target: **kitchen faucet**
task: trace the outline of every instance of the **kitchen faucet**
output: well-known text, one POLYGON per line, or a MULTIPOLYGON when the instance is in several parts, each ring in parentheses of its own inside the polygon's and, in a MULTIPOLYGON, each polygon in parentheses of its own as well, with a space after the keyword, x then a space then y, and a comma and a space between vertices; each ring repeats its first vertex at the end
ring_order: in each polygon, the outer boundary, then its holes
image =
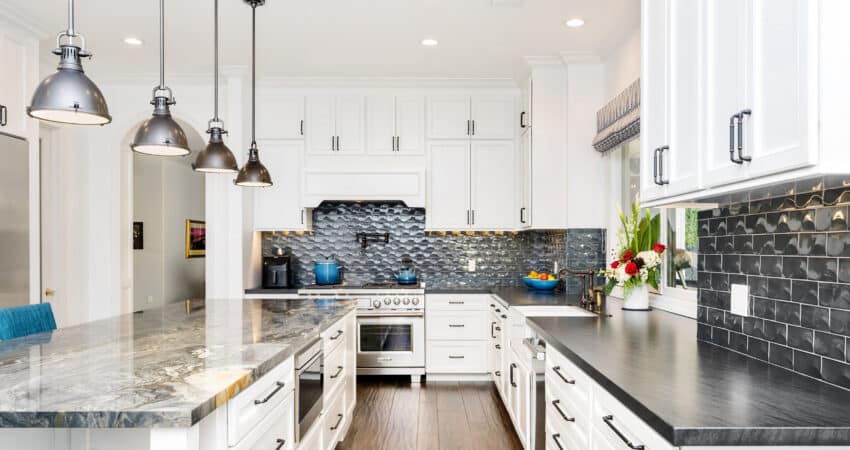
POLYGON ((589 269, 580 269, 562 268, 557 273, 558 278, 566 283, 567 278, 570 276, 580 277, 582 281, 581 295, 580 304, 582 308, 593 310, 596 303, 594 299, 595 283, 596 271, 589 269))

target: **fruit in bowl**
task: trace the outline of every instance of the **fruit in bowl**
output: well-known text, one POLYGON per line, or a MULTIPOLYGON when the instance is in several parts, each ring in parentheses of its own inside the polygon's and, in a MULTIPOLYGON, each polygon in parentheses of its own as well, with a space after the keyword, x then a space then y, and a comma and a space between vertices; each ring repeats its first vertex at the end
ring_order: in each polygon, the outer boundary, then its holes
POLYGON ((538 273, 533 271, 523 278, 524 283, 530 288, 534 290, 547 291, 553 290, 558 284, 558 278, 547 273, 538 273))

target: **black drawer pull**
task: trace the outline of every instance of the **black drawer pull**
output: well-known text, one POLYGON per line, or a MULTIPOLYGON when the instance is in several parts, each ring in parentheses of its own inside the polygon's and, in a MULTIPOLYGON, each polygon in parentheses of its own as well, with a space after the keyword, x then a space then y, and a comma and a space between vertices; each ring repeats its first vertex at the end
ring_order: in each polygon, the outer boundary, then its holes
POLYGON ((4 105, 0 105, 0 126, 7 126, 8 114, 8 108, 4 105))
POLYGON ((337 330, 337 333, 329 338, 331 340, 335 340, 339 338, 343 333, 343 330, 337 330))
POLYGON ((329 378, 332 379, 339 377, 343 370, 343 366, 338 366, 338 370, 337 370, 336 374, 330 376, 329 378))
POLYGON ((278 381, 276 384, 277 387, 263 399, 261 400, 255 400, 253 404, 258 405, 266 403, 275 395, 281 390, 282 390, 286 383, 278 381))
POLYGON ((336 414, 338 415, 338 419, 336 424, 329 429, 332 431, 334 431, 339 428, 343 420, 343 414, 336 414))
POLYGON ((517 387, 517 385, 515 381, 514 380, 514 370, 518 367, 515 363, 511 363, 510 366, 510 385, 513 387, 517 387))
POLYGON ((501 349, 502 348, 500 344, 495 344, 495 348, 497 349, 501 349))
POLYGON ((560 366, 557 366, 553 367, 553 370, 565 383, 570 384, 575 384, 575 380, 570 380, 565 377, 560 371, 561 367, 560 366))
POLYGON ((452 304, 457 304, 461 305, 466 303, 463 301, 450 301, 447 303, 452 304))
POLYGON ((564 448, 560 442, 560 433, 557 433, 552 435, 552 438, 555 443, 560 450, 564 450, 564 448))
POLYGON ((463 324, 449 324, 449 327, 452 328, 462 328, 466 326, 463 324))
POLYGON ((501 372, 499 371, 495 371, 495 373, 494 371, 495 375, 500 377, 501 376, 501 372))
POLYGON ((277 447, 275 447, 275 450, 279 450, 283 448, 286 444, 286 440, 284 439, 276 439, 277 447))
POLYGON ((501 316, 502 319, 507 319, 507 316, 503 314, 501 316))
POLYGON ((465 357, 466 356, 460 355, 448 355, 449 359, 464 359, 465 357))
POLYGON ((575 422, 575 417, 568 417, 559 405, 560 405, 560 400, 553 400, 552 404, 556 410, 562 417, 565 421, 571 422, 575 422))
POLYGON ((495 328, 496 322, 491 322, 491 338, 495 339, 496 337, 495 332, 496 326, 495 328))
POLYGON ((633 450, 641 450, 646 449, 644 445, 637 444, 633 444, 621 431, 614 426, 613 421, 614 418, 613 415, 608 415, 601 418, 604 419, 603 420, 628 447, 633 450))

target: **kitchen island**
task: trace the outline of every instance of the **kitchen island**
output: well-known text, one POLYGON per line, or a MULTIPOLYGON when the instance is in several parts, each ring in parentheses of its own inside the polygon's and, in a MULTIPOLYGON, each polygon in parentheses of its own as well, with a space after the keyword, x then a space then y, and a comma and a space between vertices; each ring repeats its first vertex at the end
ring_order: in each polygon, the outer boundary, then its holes
MULTIPOLYGON (((187 313, 182 303, 129 315, 125 315, 0 343, 0 448, 97 448, 107 448, 120 442, 122 450, 149 448, 211 449, 226 448, 234 439, 229 435, 227 409, 232 401, 272 374, 289 380, 285 391, 292 390, 292 361, 295 354, 320 339, 324 332, 345 319, 353 323, 355 302, 327 299, 288 301, 238 300, 207 300, 203 306, 187 313)), ((350 366, 347 379, 354 384, 354 369, 350 366)), ((294 448, 292 438, 284 448, 294 448)))

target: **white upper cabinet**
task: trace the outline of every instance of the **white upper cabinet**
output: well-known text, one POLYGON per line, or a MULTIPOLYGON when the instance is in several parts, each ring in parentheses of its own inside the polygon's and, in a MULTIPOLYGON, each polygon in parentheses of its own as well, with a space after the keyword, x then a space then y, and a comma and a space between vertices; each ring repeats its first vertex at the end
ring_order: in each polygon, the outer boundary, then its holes
POLYGON ((358 95, 341 95, 339 96, 311 96, 307 98, 307 117, 305 125, 308 143, 309 153, 314 154, 359 154, 365 151, 364 125, 365 97, 358 95))
POLYGON ((257 136, 261 139, 304 139, 304 106, 305 100, 303 96, 281 94, 273 91, 259 91, 258 95, 264 99, 257 104, 257 136))
POLYGON ((667 0, 642 1, 641 36, 642 44, 641 85, 641 134, 640 138, 641 152, 640 164, 642 168, 640 180, 642 200, 648 201, 664 197, 665 190, 659 178, 658 157, 662 147, 666 145, 668 117, 667 112, 668 79, 667 0))
POLYGON ((470 144, 468 140, 461 140, 453 141, 448 140, 429 143, 429 177, 426 220, 428 229, 460 230, 468 228, 471 224, 469 198, 470 160, 470 144))
POLYGON ((521 93, 519 126, 522 134, 524 135, 531 129, 531 116, 533 109, 533 81, 531 77, 528 77, 526 82, 522 87, 521 93))
POLYGON ((471 214, 470 220, 472 228, 486 230, 516 228, 516 211, 515 206, 517 193, 515 180, 516 172, 514 144, 513 140, 492 140, 488 141, 472 141, 471 148, 471 214))
POLYGON ((254 230, 307 230, 311 228, 311 213, 301 206, 301 175, 304 146, 302 141, 294 140, 259 140, 260 156, 261 160, 271 173, 273 185, 269 187, 254 189, 254 230))
POLYGON ((473 96, 471 100, 471 136, 475 139, 513 139, 515 135, 515 128, 517 128, 517 117, 515 111, 515 96, 473 96))
POLYGON ((531 227, 531 153, 532 144, 531 139, 533 135, 529 132, 525 132, 520 139, 518 150, 517 179, 518 207, 518 227, 522 229, 526 229, 531 227))
POLYGON ((420 155, 424 153, 424 116, 425 112, 424 97, 418 96, 407 96, 376 95, 367 97, 366 109, 367 121, 367 141, 370 154, 420 155))
POLYGON ((460 95, 452 96, 446 95, 428 96, 427 105, 428 131, 428 137, 432 139, 465 139, 469 137, 471 130, 470 96, 460 95))
POLYGON ((26 108, 29 101, 27 86, 27 68, 26 45, 10 35, 5 35, 0 30, 0 58, 3 62, 4 69, 0 73, 0 132, 6 133, 26 138, 26 108))

